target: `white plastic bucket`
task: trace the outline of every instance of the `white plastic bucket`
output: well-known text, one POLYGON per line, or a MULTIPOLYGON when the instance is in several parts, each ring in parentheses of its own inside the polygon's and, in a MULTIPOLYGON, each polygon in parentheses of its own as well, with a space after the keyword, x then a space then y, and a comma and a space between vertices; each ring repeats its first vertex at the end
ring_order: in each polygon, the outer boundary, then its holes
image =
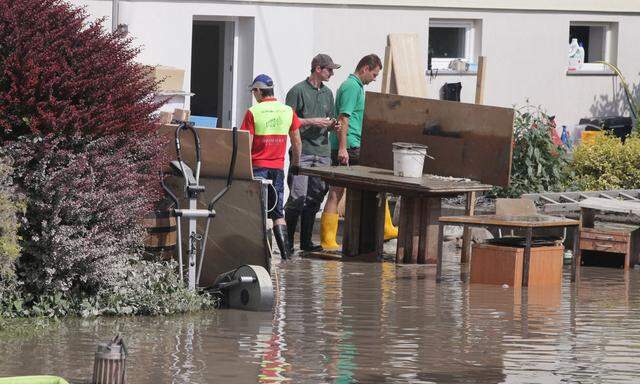
POLYGON ((427 148, 425 145, 410 143, 401 143, 393 143, 394 171, 395 176, 414 178, 421 178, 423 173, 424 160, 427 155, 427 148))

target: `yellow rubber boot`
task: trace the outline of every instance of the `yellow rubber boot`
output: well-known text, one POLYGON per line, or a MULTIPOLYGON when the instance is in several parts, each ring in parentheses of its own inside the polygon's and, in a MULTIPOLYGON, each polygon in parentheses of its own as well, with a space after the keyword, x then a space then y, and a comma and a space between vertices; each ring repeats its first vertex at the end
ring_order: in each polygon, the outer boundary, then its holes
POLYGON ((391 216, 390 211, 388 200, 386 200, 385 205, 385 213, 384 236, 384 241, 388 240, 393 239, 398 237, 398 228, 393 225, 391 216))
POLYGON ((336 241, 337 232, 338 228, 338 219, 339 217, 337 213, 322 213, 321 220, 321 246, 323 250, 330 251, 336 251, 341 249, 341 247, 336 241))

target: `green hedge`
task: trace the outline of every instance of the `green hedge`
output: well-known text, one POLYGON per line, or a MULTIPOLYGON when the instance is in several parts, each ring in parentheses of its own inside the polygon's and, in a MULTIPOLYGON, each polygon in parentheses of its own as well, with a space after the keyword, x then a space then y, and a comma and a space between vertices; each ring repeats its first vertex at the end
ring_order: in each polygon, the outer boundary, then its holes
POLYGON ((574 181, 578 190, 640 189, 640 137, 635 133, 623 143, 619 138, 611 135, 597 136, 594 141, 583 143, 575 149, 571 166, 576 175, 574 181))

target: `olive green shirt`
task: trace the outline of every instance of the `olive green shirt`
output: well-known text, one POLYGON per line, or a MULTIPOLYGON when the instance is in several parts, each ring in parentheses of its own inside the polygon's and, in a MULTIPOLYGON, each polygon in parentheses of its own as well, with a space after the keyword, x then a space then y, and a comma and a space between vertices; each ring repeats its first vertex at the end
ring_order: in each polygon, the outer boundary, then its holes
MULTIPOLYGON (((349 117, 349 125, 347 133, 347 148, 359 148, 361 145, 361 137, 363 118, 365 106, 365 97, 364 86, 360 79, 355 74, 350 74, 348 78, 341 85, 336 94, 336 111, 338 115, 344 115, 349 117)), ((331 145, 333 150, 338 150, 339 146, 337 134, 331 131, 331 145)))
MULTIPOLYGON (((333 92, 322 83, 319 88, 314 87, 307 78, 292 87, 287 94, 285 103, 291 107, 296 113, 299 118, 336 118, 333 92)), ((302 143, 302 154, 324 156, 329 157, 331 150, 328 139, 328 128, 306 125, 300 128, 300 132, 302 143)))

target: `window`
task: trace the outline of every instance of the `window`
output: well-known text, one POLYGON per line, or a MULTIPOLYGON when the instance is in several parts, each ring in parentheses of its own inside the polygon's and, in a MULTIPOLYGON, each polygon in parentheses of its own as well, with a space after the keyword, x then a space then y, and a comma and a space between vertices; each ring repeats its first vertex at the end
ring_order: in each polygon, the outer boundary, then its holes
POLYGON ((444 70, 449 69, 449 65, 452 60, 459 59, 467 63, 474 63, 479 51, 478 43, 481 40, 475 36, 479 32, 478 22, 473 20, 458 20, 432 19, 429 23, 428 48, 428 65, 429 69, 435 69, 444 70))
POLYGON ((602 64, 596 63, 599 61, 605 61, 615 64, 616 60, 617 38, 617 23, 587 22, 571 22, 569 29, 569 38, 568 42, 570 43, 572 39, 577 39, 578 43, 582 44, 584 51, 584 63, 581 67, 574 71, 568 72, 592 72, 594 71, 607 72, 608 68, 602 64))

